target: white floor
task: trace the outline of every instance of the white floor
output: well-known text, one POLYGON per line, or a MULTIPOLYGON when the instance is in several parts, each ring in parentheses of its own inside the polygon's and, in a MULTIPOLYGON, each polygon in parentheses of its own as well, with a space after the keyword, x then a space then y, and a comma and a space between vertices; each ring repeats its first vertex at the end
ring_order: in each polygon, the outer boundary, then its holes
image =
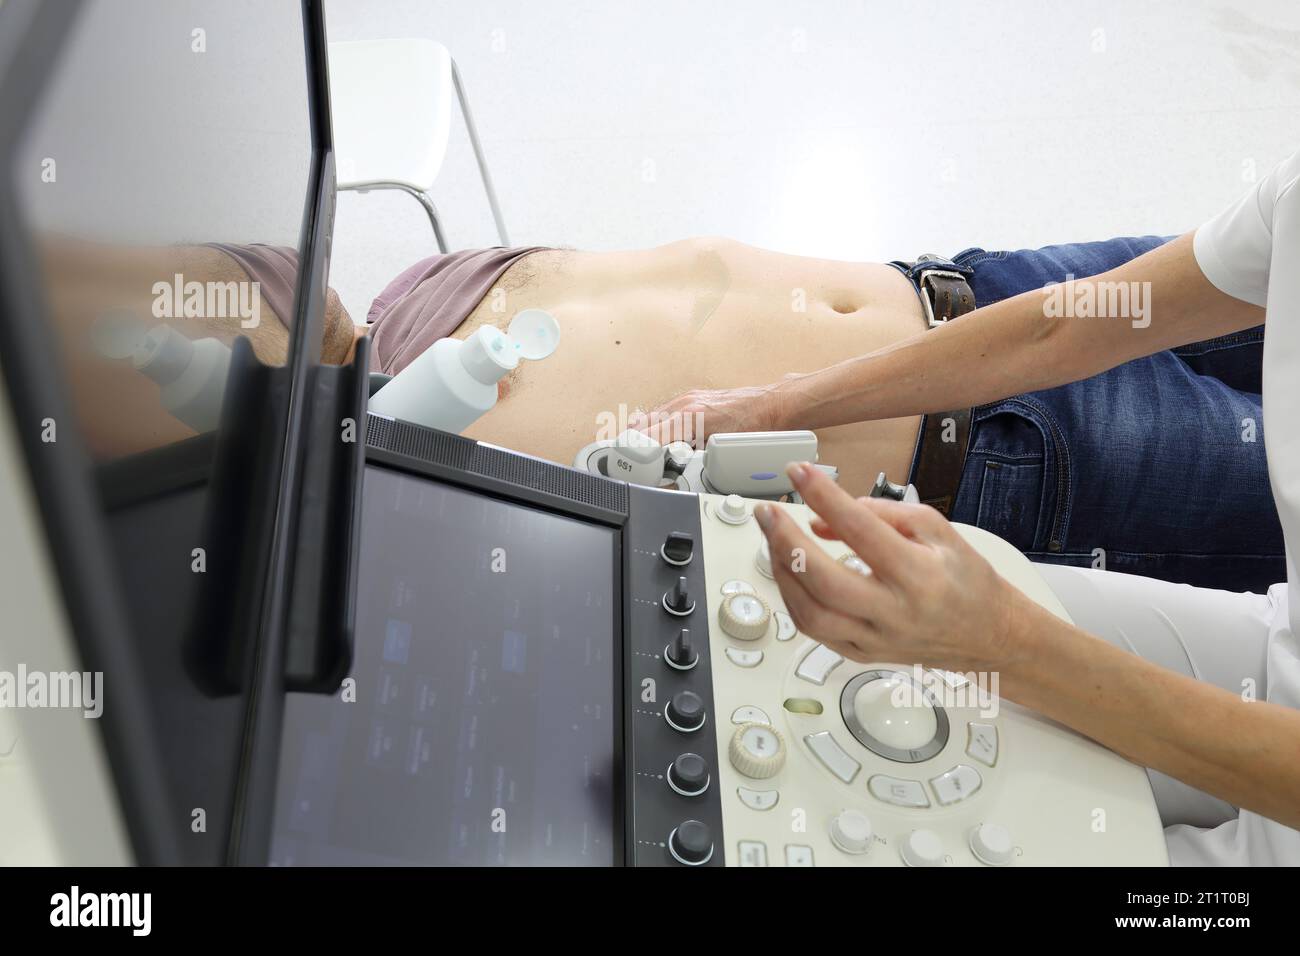
MULTIPOLYGON (((1300 5, 1291 0, 983 0, 977 2, 842 0, 327 0, 330 40, 427 35, 449 46, 463 73, 513 243, 602 249, 642 247, 692 235, 721 234, 792 253, 878 261, 979 246, 1012 247, 1189 229, 1240 194, 1251 179, 1300 146, 1300 5)), ((409 196, 371 193, 341 195, 332 282, 357 320, 390 277, 435 249, 424 214, 409 196)), ((435 193, 454 248, 495 244, 494 230, 459 119, 435 193)))

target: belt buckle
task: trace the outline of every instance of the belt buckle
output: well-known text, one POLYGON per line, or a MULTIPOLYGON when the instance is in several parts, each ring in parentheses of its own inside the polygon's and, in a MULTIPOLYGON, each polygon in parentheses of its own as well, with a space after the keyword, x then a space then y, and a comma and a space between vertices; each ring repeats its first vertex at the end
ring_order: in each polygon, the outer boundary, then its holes
POLYGON ((964 280, 964 276, 959 272, 943 269, 924 269, 920 272, 917 282, 922 294, 921 298, 928 328, 933 329, 945 323, 950 319, 936 317, 931 296, 934 290, 927 286, 927 280, 933 277, 938 277, 964 280))

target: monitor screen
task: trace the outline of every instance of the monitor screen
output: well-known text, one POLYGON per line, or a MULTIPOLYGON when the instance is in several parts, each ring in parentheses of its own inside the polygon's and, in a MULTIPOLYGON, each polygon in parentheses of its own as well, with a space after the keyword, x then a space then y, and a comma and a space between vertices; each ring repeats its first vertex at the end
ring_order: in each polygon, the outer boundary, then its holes
POLYGON ((333 697, 290 693, 285 708, 272 853, 272 864, 611 865, 621 858, 616 697, 620 668, 619 531, 372 465, 365 475, 354 666, 341 692, 333 697))
MULTIPOLYGON (((258 637, 256 588, 267 577, 269 527, 274 511, 288 405, 264 384, 289 358, 306 208, 314 204, 312 117, 303 8, 295 2, 172 0, 100 0, 79 5, 71 22, 9 157, 2 186, 14 199, 35 316, 4 309, 5 340, 22 335, 24 354, 5 370, 20 434, 40 434, 38 452, 29 455, 38 487, 90 489, 94 514, 53 545, 86 670, 103 671, 104 715, 124 749, 111 755, 118 774, 130 753, 157 752, 167 795, 154 805, 124 808, 143 827, 168 829, 184 862, 214 863, 226 859, 250 706, 250 680, 258 637), (60 395, 66 415, 46 412, 36 393, 60 395)), ((0 3, 1 23, 15 11, 0 3)))

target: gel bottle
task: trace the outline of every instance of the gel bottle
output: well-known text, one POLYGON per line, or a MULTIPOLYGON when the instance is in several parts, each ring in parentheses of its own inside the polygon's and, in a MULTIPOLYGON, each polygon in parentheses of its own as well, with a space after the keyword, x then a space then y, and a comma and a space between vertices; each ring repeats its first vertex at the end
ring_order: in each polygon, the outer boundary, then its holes
POLYGON ((493 326, 483 326, 464 341, 448 338, 437 341, 369 399, 369 412, 455 433, 460 433, 495 405, 498 395, 497 382, 524 360, 542 360, 554 352, 559 342, 559 326, 553 315, 541 309, 525 309, 512 319, 505 334, 493 326))

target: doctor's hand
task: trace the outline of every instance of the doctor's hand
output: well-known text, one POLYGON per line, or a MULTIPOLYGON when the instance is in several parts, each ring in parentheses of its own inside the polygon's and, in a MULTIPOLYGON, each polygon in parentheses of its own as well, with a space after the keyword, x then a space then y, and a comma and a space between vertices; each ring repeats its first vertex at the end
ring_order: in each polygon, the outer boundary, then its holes
POLYGON ((800 427, 790 421, 788 402, 778 398, 777 383, 764 385, 738 387, 726 389, 700 389, 687 392, 646 413, 644 419, 630 423, 662 444, 674 441, 686 441, 698 448, 703 448, 709 436, 718 433, 783 430, 800 427))
POLYGON ((798 629, 853 661, 925 665, 955 671, 999 671, 1015 661, 1021 646, 1019 635, 1033 618, 1036 605, 1006 581, 932 507, 881 499, 854 499, 817 469, 803 463, 789 466, 788 473, 805 502, 818 514, 811 527, 819 537, 844 541, 873 571, 866 576, 841 564, 808 537, 788 514, 773 505, 758 505, 754 513, 770 545, 772 571, 787 608, 798 629))

